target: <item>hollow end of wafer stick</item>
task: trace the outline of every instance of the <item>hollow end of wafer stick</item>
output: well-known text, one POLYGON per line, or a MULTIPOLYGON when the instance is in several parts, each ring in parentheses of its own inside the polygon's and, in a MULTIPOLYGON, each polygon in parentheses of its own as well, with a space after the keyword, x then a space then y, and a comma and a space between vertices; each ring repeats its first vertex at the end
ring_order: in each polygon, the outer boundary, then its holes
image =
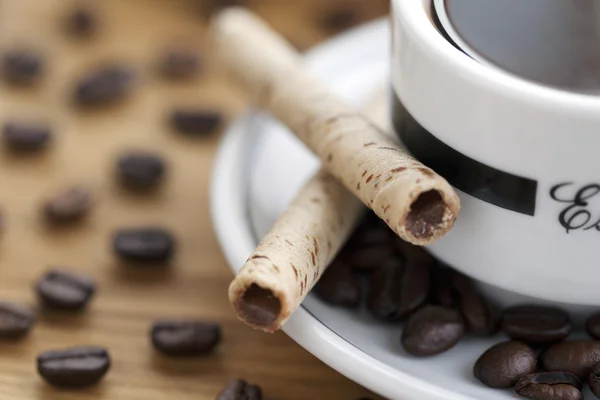
POLYGON ((453 227, 455 220, 460 208, 460 200, 455 196, 448 196, 442 191, 435 189, 429 189, 417 195, 405 216, 405 223, 404 232, 408 237, 403 238, 413 244, 422 246, 430 244, 443 236, 453 227))
POLYGON ((445 225, 445 215, 448 208, 441 194, 436 190, 430 190, 419 195, 412 204, 406 218, 406 228, 415 238, 426 238, 434 236, 436 232, 445 225))
POLYGON ((239 317, 246 323, 256 328, 268 331, 274 331, 278 329, 278 320, 280 320, 282 308, 282 301, 269 289, 265 289, 254 283, 244 289, 242 294, 238 296, 234 306, 239 317))

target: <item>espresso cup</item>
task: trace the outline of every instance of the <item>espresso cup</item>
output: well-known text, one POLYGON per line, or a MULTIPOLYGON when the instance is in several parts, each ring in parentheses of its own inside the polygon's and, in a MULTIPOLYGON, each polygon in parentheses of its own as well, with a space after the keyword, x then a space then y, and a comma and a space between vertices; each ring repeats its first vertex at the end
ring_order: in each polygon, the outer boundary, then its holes
POLYGON ((535 298, 567 304, 600 305, 600 269, 596 256, 600 249, 600 95, 571 91, 523 77, 470 56, 439 29, 433 9, 433 0, 393 0, 393 39, 391 64, 394 129, 408 150, 417 158, 446 178, 457 190, 462 202, 462 209, 452 232, 429 248, 433 254, 447 264, 488 285, 535 298))

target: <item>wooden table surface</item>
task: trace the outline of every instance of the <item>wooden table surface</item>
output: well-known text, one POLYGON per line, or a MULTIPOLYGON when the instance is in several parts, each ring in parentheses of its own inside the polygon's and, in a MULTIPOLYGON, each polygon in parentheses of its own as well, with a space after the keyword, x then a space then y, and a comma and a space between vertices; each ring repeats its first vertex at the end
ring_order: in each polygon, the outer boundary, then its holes
MULTIPOLYGON (((32 284, 49 266, 62 266, 93 275, 100 287, 88 311, 80 315, 39 312, 39 323, 23 341, 0 343, 0 399, 107 399, 148 400, 161 399, 196 400, 213 399, 229 379, 242 377, 263 387, 266 399, 357 399, 365 396, 377 398, 320 362, 282 333, 269 335, 250 330, 237 321, 227 301, 227 286, 232 276, 213 233, 209 211, 209 188, 212 158, 219 138, 188 140, 170 131, 165 121, 168 111, 177 104, 214 106, 231 118, 245 106, 242 98, 226 81, 211 62, 205 20, 198 11, 198 0, 113 0, 89 1, 97 7, 102 22, 98 37, 80 42, 64 36, 60 21, 75 0, 0 0, 0 51, 17 46, 31 47, 45 53, 48 67, 40 85, 27 90, 0 85, 0 121, 10 118, 51 120, 56 136, 50 150, 38 156, 18 157, 0 149, 0 206, 4 212, 5 230, 0 240, 0 299, 36 305, 32 284), (106 345, 113 357, 113 368, 99 386, 81 391, 62 391, 51 388, 37 376, 35 358, 40 351, 82 344, 106 345), (150 346, 147 332, 154 318, 199 318, 221 322, 225 340, 213 356, 195 360, 168 359, 157 355, 150 346), (123 103, 92 112, 77 111, 69 99, 73 79, 95 65, 113 61, 129 64, 139 72, 140 88, 123 103), (115 228, 154 224, 168 227, 177 235, 179 245, 177 257, 169 268, 146 269, 120 265, 110 252, 110 235, 115 228), (168 180, 155 196, 137 196, 121 191, 113 179, 114 158, 125 149, 147 149, 162 153, 169 163, 168 180), (67 229, 50 229, 41 222, 39 205, 47 196, 74 183, 90 186, 97 201, 87 221, 67 229), (174 84, 158 79, 152 68, 160 49, 172 42, 185 42, 207 53, 207 73, 193 82, 174 84)), ((306 48, 327 36, 315 21, 320 12, 329 6, 329 1, 255 0, 253 6, 300 47, 306 48)), ((384 14, 386 1, 367 0, 365 18, 384 14)))

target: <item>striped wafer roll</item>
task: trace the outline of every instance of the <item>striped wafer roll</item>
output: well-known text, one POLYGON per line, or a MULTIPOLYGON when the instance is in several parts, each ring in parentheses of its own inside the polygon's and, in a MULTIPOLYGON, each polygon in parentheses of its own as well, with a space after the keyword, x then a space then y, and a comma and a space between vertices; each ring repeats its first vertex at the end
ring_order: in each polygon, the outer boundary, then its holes
POLYGON ((213 23, 213 38, 222 65, 251 96, 258 105, 264 108, 285 124, 314 152, 320 157, 324 167, 352 193, 389 225, 403 239, 416 245, 427 245, 444 235, 452 227, 460 207, 459 198, 447 181, 430 169, 411 157, 395 142, 357 110, 352 108, 304 70, 300 57, 288 43, 251 12, 241 8, 230 8, 217 15, 213 23))
MULTIPOLYGON (((247 324, 255 328, 270 332, 278 330, 299 306, 341 249, 362 216, 365 208, 359 200, 325 170, 321 169, 306 184, 247 261, 231 284, 229 291, 229 298, 239 318, 247 324)), ((388 118, 384 91, 379 91, 369 104, 365 111, 375 124, 383 126, 388 118)))

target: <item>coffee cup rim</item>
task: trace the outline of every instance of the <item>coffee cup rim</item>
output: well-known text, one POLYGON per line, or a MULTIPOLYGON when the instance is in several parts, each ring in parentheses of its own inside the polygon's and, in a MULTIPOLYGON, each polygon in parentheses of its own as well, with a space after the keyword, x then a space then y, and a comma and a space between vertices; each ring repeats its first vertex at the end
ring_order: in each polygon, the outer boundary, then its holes
POLYGON ((426 3, 432 0, 393 0, 398 11, 394 18, 399 18, 408 32, 412 32, 414 41, 425 51, 430 53, 432 59, 436 60, 457 75, 469 80, 484 90, 501 95, 514 98, 516 102, 527 98, 534 99, 557 111, 571 110, 580 112, 585 110, 600 112, 600 97, 581 93, 567 91, 547 86, 513 75, 498 68, 490 68, 476 61, 465 55, 448 42, 434 25, 426 9, 426 3))

